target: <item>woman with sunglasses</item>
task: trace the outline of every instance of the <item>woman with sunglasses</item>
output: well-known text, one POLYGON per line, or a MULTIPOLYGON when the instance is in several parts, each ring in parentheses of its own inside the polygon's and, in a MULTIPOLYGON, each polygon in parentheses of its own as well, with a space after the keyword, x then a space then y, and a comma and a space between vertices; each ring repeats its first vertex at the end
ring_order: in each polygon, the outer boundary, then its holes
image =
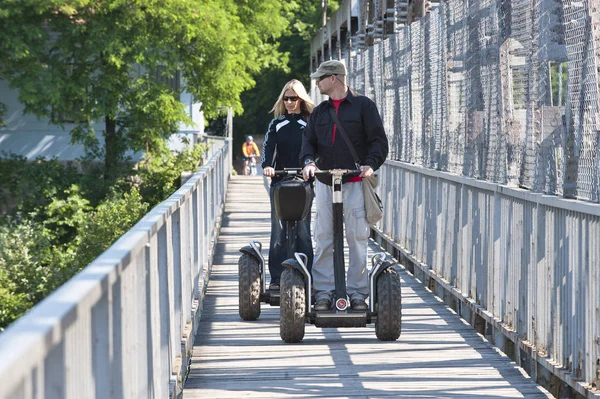
MULTIPOLYGON (((271 278, 269 290, 279 290, 280 277, 283 270, 282 262, 287 259, 286 247, 287 243, 285 222, 281 222, 276 217, 273 198, 274 187, 282 178, 275 175, 275 169, 280 170, 286 168, 300 168, 299 155, 302 142, 302 136, 309 117, 314 107, 301 81, 294 79, 285 84, 278 98, 270 112, 273 112, 275 117, 269 125, 263 145, 262 164, 264 176, 271 177, 270 197, 271 203, 271 236, 269 254, 269 270, 271 278)), ((308 269, 312 266, 313 253, 310 229, 310 214, 297 224, 296 250, 306 254, 308 258, 308 269)))

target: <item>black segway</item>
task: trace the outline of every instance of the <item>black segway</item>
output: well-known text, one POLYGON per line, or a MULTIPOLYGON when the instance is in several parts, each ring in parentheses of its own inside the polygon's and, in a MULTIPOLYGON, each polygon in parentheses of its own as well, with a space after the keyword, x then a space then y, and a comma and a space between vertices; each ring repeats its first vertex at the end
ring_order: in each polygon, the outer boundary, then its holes
POLYGON ((365 310, 348 310, 348 299, 346 291, 343 233, 342 177, 346 175, 358 175, 360 170, 339 170, 320 171, 316 174, 331 174, 333 181, 333 205, 334 257, 335 296, 333 309, 325 311, 313 311, 312 306, 312 280, 306 264, 306 255, 295 252, 294 257, 285 261, 280 283, 280 336, 285 342, 292 343, 301 341, 305 333, 305 324, 309 323, 321 328, 354 327, 364 327, 374 322, 377 339, 385 341, 393 341, 398 339, 401 333, 402 304, 401 299, 401 284, 398 265, 386 259, 384 253, 379 253, 372 257, 372 267, 369 273, 370 292, 369 297, 369 308, 365 310))
MULTIPOLYGON (((262 252, 262 244, 258 241, 254 240, 239 250, 242 254, 238 262, 239 294, 239 314, 243 320, 256 320, 260 316, 261 308, 261 302, 274 306, 280 306, 280 290, 267 290, 265 261, 262 252)), ((276 170, 274 175, 288 177, 277 184, 274 189, 274 205, 276 214, 279 220, 288 222, 286 231, 288 238, 287 257, 293 257, 296 250, 295 239, 288 239, 291 237, 296 237, 296 223, 306 217, 310 211, 310 204, 312 193, 309 184, 300 179, 293 179, 301 174, 302 169, 293 169, 276 170)))

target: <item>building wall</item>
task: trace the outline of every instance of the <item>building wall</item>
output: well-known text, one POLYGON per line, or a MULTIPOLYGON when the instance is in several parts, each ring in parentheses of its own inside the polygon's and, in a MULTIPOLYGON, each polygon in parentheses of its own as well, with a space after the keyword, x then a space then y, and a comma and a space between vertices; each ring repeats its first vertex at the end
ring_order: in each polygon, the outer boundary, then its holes
MULTIPOLYGON (((56 157, 59 161, 68 161, 77 159, 85 155, 84 147, 79 144, 71 144, 70 131, 77 125, 73 123, 67 123, 62 127, 51 123, 48 118, 38 118, 34 115, 24 113, 25 106, 18 99, 18 91, 10 88, 7 80, 0 80, 0 101, 7 105, 7 111, 3 118, 6 122, 5 126, 0 127, 0 156, 4 153, 11 153, 23 156, 31 160, 41 157, 48 159, 56 157)), ((194 102, 191 94, 184 92, 181 96, 181 100, 187 107, 189 116, 194 121, 195 126, 180 125, 180 131, 172 136, 169 141, 169 147, 174 151, 183 149, 182 136, 188 137, 189 144, 199 142, 198 137, 204 133, 204 118, 200 102, 194 102)), ((95 123, 94 128, 99 141, 103 143, 102 133, 104 128, 104 123, 95 123)), ((132 159, 139 159, 141 155, 131 153, 132 159)))

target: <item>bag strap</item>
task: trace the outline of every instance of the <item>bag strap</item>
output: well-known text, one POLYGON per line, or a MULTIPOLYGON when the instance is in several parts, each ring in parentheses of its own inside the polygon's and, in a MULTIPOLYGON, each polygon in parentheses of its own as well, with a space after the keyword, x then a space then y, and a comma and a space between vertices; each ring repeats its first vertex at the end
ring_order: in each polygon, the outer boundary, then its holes
POLYGON ((360 170, 360 161, 353 145, 346 133, 334 109, 330 107, 329 109, 331 117, 333 118, 334 123, 337 127, 337 129, 341 134, 349 149, 354 160, 356 168, 360 170))

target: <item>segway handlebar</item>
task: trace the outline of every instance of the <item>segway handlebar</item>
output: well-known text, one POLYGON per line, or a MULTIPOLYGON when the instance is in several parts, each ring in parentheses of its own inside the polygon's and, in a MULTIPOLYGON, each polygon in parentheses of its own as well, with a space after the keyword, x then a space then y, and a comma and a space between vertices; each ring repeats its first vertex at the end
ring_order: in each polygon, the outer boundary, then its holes
POLYGON ((302 168, 285 168, 282 170, 275 170, 274 174, 276 175, 274 176, 280 176, 297 175, 301 175, 302 171, 302 168))
MULTIPOLYGON (((319 170, 315 171, 315 176, 326 176, 336 174, 340 174, 344 176, 355 176, 360 175, 361 171, 360 169, 331 169, 327 170, 319 170)), ((302 168, 285 168, 281 170, 275 170, 274 173, 275 176, 279 176, 300 175, 302 174, 302 168)))
POLYGON ((328 170, 319 170, 315 171, 315 176, 326 176, 336 174, 340 174, 344 176, 356 176, 360 175, 361 171, 360 169, 332 169, 328 170))

